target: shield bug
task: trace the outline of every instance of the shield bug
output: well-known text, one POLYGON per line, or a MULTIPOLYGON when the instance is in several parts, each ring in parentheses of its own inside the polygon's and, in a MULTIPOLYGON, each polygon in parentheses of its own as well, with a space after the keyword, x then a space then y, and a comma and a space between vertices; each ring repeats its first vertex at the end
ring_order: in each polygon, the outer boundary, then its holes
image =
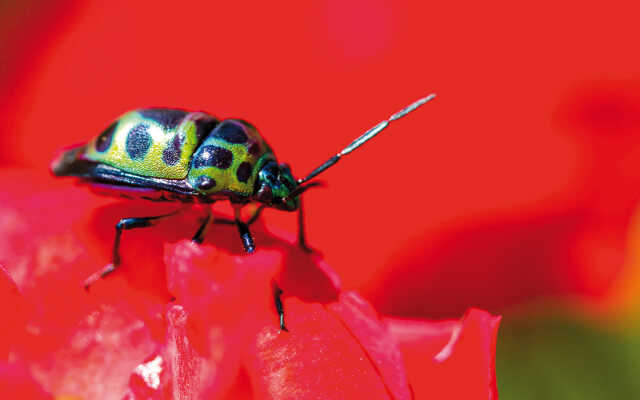
MULTIPOLYGON (((87 183, 108 189, 111 195, 157 201, 192 203, 196 202, 209 204, 222 200, 230 201, 234 210, 234 220, 214 220, 207 206, 207 215, 193 237, 193 241, 201 243, 211 222, 236 224, 245 252, 252 253, 256 247, 249 228, 266 206, 286 211, 298 211, 298 240, 301 247, 309 252, 305 239, 301 195, 319 182, 311 180, 385 129, 389 124, 434 98, 435 93, 418 100, 372 127, 342 150, 301 179, 295 179, 287 165, 278 163, 273 151, 252 124, 240 119, 219 119, 206 113, 164 108, 139 109, 125 113, 90 142, 67 149, 53 161, 51 168, 54 175, 76 177, 87 183), (241 219, 240 209, 250 203, 257 203, 254 213, 246 222, 241 219)), ((119 248, 122 231, 151 226, 161 219, 175 214, 124 218, 117 223, 111 263, 84 281, 86 290, 94 282, 114 271, 120 264, 119 248)), ((280 316, 280 327, 285 330, 282 306, 280 299, 281 290, 276 286, 274 296, 277 310, 280 316)))

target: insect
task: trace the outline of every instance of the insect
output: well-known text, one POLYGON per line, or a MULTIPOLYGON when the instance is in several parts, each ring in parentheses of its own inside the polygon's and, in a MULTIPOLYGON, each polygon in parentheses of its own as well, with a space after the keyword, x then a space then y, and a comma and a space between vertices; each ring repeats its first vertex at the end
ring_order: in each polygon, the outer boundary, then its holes
MULTIPOLYGON (((301 247, 309 252, 305 237, 301 195, 310 188, 317 185, 318 181, 309 181, 338 162, 343 157, 373 138, 392 122, 404 116, 436 96, 432 94, 418 100, 372 127, 342 150, 301 179, 294 178, 288 165, 278 163, 273 151, 251 123, 238 119, 219 119, 206 113, 164 108, 148 108, 127 112, 112 123, 92 141, 65 150, 50 166, 55 176, 70 176, 79 178, 86 183, 108 189, 111 195, 156 201, 213 203, 222 200, 229 200, 233 206, 235 220, 216 220, 216 222, 236 224, 245 252, 252 253, 256 248, 249 228, 266 206, 286 211, 298 211, 298 240, 301 247), (254 213, 246 222, 241 219, 240 209, 250 203, 257 203, 254 213)), ((156 216, 124 218, 117 223, 111 263, 85 280, 85 290, 97 280, 115 271, 121 262, 119 250, 122 231, 152 226, 159 220, 175 213, 156 216)), ((211 210, 207 206, 207 215, 193 237, 193 241, 201 243, 212 221, 211 210)), ((274 297, 282 331, 286 330, 280 289, 275 287, 274 297)))

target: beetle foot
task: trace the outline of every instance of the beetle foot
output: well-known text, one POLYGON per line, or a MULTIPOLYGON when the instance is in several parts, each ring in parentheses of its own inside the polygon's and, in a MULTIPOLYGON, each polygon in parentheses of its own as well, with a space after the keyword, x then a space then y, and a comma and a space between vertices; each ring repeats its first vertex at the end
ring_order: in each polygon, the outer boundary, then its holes
POLYGON ((283 291, 279 288, 275 282, 273 284, 273 291, 275 304, 277 312, 279 315, 279 323, 281 331, 289 332, 285 325, 284 316, 284 309, 283 304, 281 298, 283 291))
POLYGON ((90 288, 90 286, 94 284, 98 280, 103 278, 112 272, 115 271, 116 267, 112 262, 100 270, 94 273, 85 280, 83 284, 84 290, 88 292, 90 288))
POLYGON ((284 314, 280 314, 280 327, 281 331, 284 331, 289 332, 289 331, 286 327, 284 321, 284 314))
POLYGON ((306 243, 300 242, 298 244, 301 249, 307 253, 311 254, 317 252, 317 250, 308 246, 306 243))

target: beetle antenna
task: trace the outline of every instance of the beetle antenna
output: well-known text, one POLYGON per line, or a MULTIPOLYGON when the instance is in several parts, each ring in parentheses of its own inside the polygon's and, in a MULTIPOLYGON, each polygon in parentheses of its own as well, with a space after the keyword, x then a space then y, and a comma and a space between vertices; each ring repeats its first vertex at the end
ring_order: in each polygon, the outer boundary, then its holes
POLYGON ((356 139, 345 148, 315 169, 307 176, 297 181, 298 185, 299 185, 313 178, 338 162, 342 156, 344 156, 350 153, 374 137, 388 126, 392 122, 406 115, 436 97, 436 94, 431 94, 418 100, 392 115, 387 119, 380 122, 356 139))
POLYGON ((313 187, 321 186, 325 186, 325 182, 323 181, 315 181, 309 183, 305 185, 300 185, 295 188, 287 197, 288 198, 292 198, 297 196, 303 193, 307 190, 313 187))

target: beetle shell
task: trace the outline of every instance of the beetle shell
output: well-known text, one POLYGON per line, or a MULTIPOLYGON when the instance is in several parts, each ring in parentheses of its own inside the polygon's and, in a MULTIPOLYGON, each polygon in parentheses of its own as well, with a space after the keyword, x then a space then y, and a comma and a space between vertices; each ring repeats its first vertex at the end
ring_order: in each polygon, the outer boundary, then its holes
POLYGON ((242 120, 228 119, 221 121, 210 115, 200 112, 190 112, 178 109, 150 108, 127 112, 115 121, 104 131, 84 147, 78 159, 110 166, 137 176, 175 180, 182 180, 203 196, 220 192, 230 192, 240 196, 251 196, 258 170, 264 160, 275 159, 272 150, 252 125, 242 120))
POLYGON ((257 171, 267 160, 274 159, 273 152, 254 127, 245 121, 234 119, 226 119, 221 122, 205 139, 193 155, 187 179, 191 186, 202 193, 215 193, 222 190, 227 190, 242 196, 249 196, 253 194, 257 171))
POLYGON ((189 113, 182 110, 156 109, 142 109, 125 113, 86 146, 86 150, 82 157, 88 160, 109 165, 137 175, 171 179, 184 179, 188 172, 190 159, 199 142, 218 124, 218 120, 204 113, 189 113))

